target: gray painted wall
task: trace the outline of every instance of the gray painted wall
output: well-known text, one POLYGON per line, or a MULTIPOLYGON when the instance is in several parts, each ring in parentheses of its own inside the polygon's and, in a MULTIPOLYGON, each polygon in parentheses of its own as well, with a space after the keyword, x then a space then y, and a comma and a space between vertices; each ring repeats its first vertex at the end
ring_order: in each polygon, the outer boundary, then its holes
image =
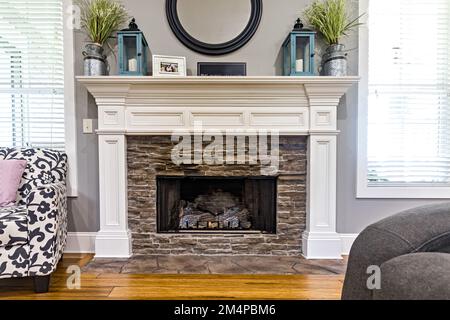
MULTIPOLYGON (((281 45, 299 14, 311 0, 263 0, 264 6, 261 24, 253 39, 243 48, 229 55, 218 57, 203 56, 187 49, 173 35, 165 17, 165 0, 122 0, 145 34, 153 54, 186 56, 187 60, 188 74, 195 75, 197 61, 238 61, 247 62, 248 75, 281 75, 281 45)), ((355 199, 356 184, 357 119, 358 93, 356 85, 342 101, 338 114, 338 125, 342 133, 339 137, 338 156, 338 231, 344 233, 357 233, 369 224, 401 210, 432 202, 424 200, 355 199)), ((92 97, 77 83, 76 88, 76 98, 78 137, 79 198, 69 200, 70 217, 69 230, 80 232, 97 231, 99 226, 98 183, 98 147, 96 135, 85 135, 81 133, 83 117, 97 119, 97 110, 92 97)), ((358 36, 355 32, 345 42, 349 51, 349 68, 352 75, 358 75, 358 36)), ((83 71, 81 53, 85 37, 78 30, 75 34, 76 61, 75 66, 76 74, 81 75, 83 71)), ((114 59, 112 58, 112 73, 116 71, 114 59)), ((352 7, 357 12, 357 3, 352 7)))
MULTIPOLYGON (((82 85, 76 82, 75 87, 76 111, 77 137, 78 185, 78 197, 69 199, 68 203, 69 215, 69 231, 84 232, 98 231, 99 227, 99 219, 98 154, 98 147, 97 136, 94 134, 82 134, 82 123, 83 119, 95 119, 94 124, 94 128, 96 128, 98 115, 96 104, 93 98, 82 85)), ((83 44, 84 36, 81 32, 75 32, 74 36, 75 48, 75 75, 83 75, 83 62, 81 53, 83 44)))

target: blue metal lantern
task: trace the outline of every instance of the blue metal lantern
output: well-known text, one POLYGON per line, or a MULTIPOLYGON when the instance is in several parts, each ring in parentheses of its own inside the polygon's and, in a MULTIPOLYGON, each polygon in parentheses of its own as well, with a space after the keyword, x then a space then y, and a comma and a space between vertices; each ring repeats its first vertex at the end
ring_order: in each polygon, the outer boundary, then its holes
POLYGON ((314 76, 315 72, 315 63, 314 59, 315 41, 316 32, 308 29, 304 29, 300 19, 297 19, 297 21, 292 32, 291 31, 283 44, 283 74, 286 76, 314 76))
POLYGON ((120 75, 137 76, 144 76, 148 74, 147 62, 147 58, 149 55, 149 49, 148 44, 144 36, 143 32, 139 30, 134 18, 133 18, 129 25, 129 28, 123 30, 118 32, 118 53, 119 73, 120 75))

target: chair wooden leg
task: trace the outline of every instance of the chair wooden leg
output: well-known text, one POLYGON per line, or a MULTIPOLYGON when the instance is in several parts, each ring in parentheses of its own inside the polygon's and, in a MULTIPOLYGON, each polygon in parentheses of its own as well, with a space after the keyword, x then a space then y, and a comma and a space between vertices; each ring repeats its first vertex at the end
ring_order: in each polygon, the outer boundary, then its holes
POLYGON ((50 275, 46 275, 48 276, 35 276, 34 279, 34 287, 35 293, 46 293, 49 291, 50 279, 50 275))

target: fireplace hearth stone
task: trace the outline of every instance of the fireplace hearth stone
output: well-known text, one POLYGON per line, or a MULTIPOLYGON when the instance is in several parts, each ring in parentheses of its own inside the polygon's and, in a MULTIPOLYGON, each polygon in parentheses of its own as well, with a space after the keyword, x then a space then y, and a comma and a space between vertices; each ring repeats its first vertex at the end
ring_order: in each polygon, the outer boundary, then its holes
POLYGON ((186 255, 181 256, 167 255, 153 255, 151 256, 135 256, 129 259, 94 259, 87 265, 83 267, 82 271, 86 273, 147 274, 223 274, 237 275, 248 274, 260 274, 277 275, 287 274, 320 275, 330 275, 345 274, 346 266, 346 260, 307 260, 300 256, 269 256, 265 255, 255 256, 247 256, 237 255, 233 256, 217 255, 212 256, 186 255))

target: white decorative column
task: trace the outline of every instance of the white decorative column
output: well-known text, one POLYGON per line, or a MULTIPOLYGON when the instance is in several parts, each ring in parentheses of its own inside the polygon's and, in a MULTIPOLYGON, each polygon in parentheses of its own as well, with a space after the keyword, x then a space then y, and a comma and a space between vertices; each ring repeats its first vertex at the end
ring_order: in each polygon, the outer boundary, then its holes
POLYGON ((312 84, 305 84, 305 90, 309 100, 310 110, 310 131, 308 149, 307 229, 302 235, 303 255, 308 259, 341 259, 342 249, 341 240, 336 228, 337 148, 337 109, 340 99, 348 87, 338 85, 333 87, 320 86, 312 84))
POLYGON ((104 257, 126 258, 132 256, 131 233, 128 227, 128 198, 127 175, 127 160, 125 128, 125 97, 107 98, 102 98, 98 97, 96 100, 99 108, 99 128, 97 132, 99 141, 99 164, 100 216, 100 230, 97 234, 95 242, 95 257, 99 258, 104 257))

